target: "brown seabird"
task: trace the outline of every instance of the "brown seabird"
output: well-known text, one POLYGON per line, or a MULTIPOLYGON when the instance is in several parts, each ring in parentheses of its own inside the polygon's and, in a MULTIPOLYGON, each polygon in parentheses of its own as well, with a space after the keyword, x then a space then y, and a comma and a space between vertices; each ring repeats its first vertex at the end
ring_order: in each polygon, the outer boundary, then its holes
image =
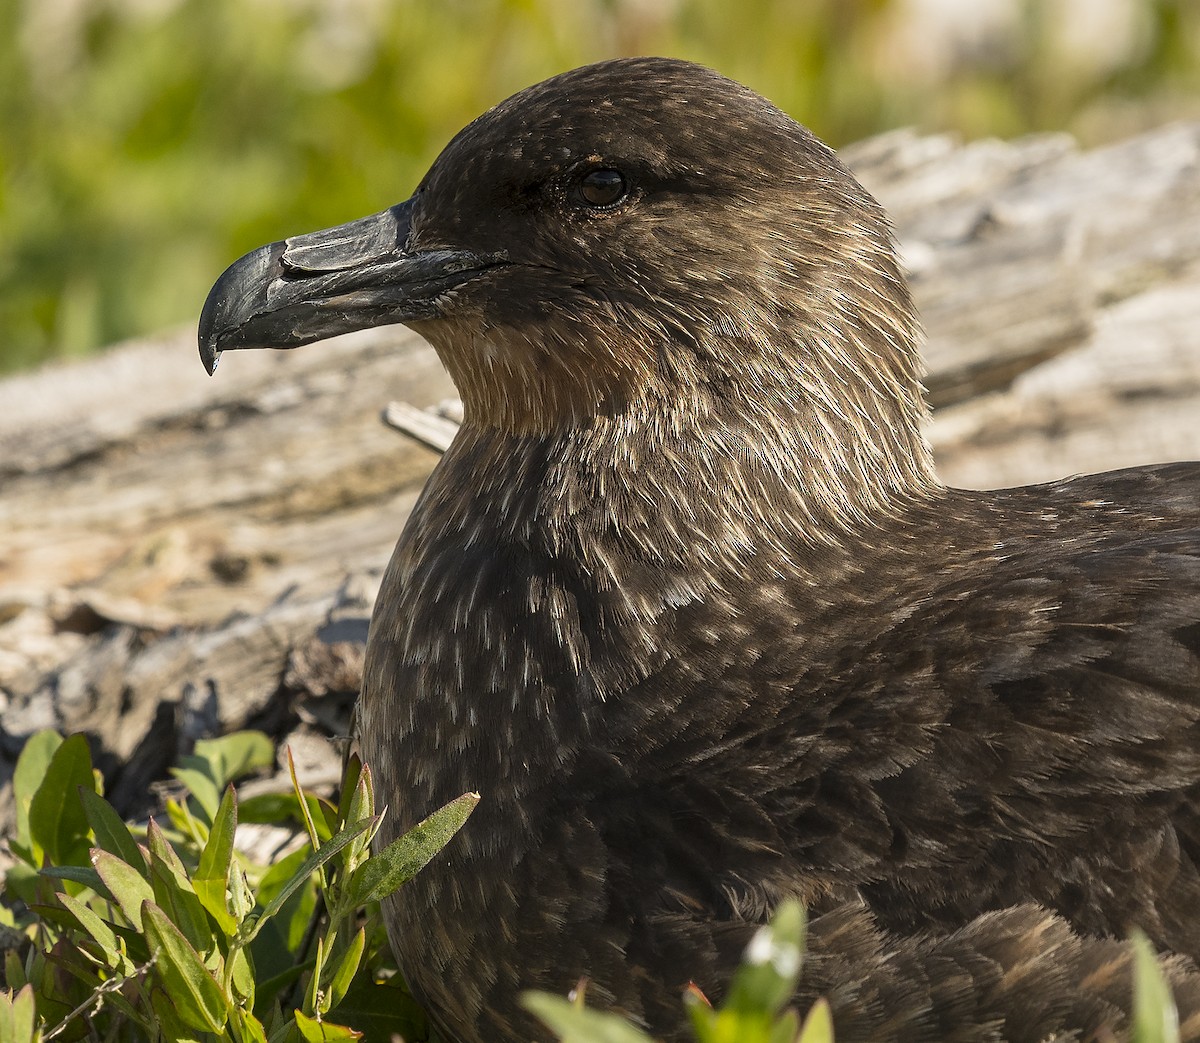
POLYGON ((518 1003, 522 988, 563 992, 586 975, 590 1001, 621 1010, 667 1040, 684 1039, 679 991, 691 980, 716 998, 754 929, 785 896, 800 897, 811 911, 810 950, 798 1002, 829 996, 839 1040, 1080 1040, 1128 1030, 1128 929, 1139 925, 1162 951, 1184 1013, 1185 1038, 1200 1034, 1200 992, 1191 960, 1200 950, 1200 465, 1157 466, 997 492, 954 491, 938 483, 925 437, 916 319, 883 210, 812 134, 752 91, 693 64, 645 57, 584 67, 523 91, 477 119, 452 140, 410 199, 375 216, 254 250, 220 277, 201 316, 201 354, 211 372, 222 349, 296 346, 351 329, 402 321, 432 342, 463 395, 464 423, 410 516, 382 585, 371 628, 361 707, 363 750, 390 811, 380 843, 468 789, 484 794, 479 809, 442 855, 386 906, 391 940, 409 982, 451 1040, 476 1043, 547 1038, 518 1003))

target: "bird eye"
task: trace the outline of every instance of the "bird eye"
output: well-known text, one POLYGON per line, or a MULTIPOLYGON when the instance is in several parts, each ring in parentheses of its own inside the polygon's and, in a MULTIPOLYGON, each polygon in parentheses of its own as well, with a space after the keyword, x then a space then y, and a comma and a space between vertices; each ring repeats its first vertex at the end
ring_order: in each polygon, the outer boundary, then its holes
POLYGON ((625 197, 629 187, 625 177, 620 171, 610 168, 594 169, 583 176, 579 183, 578 192, 584 204, 593 209, 606 209, 615 205, 625 197))

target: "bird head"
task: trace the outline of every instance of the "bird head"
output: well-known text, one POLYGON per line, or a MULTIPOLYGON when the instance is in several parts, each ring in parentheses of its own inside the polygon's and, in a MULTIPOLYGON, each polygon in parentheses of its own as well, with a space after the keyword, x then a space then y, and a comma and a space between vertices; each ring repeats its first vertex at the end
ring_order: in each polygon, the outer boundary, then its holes
POLYGON ((613 60, 568 72, 520 92, 473 121, 452 140, 409 199, 369 218, 264 246, 234 263, 213 287, 200 322, 201 356, 211 373, 222 350, 252 347, 289 348, 362 327, 404 322, 433 344, 462 394, 466 423, 528 433, 637 417, 679 423, 741 416, 745 423, 826 428, 827 442, 854 442, 856 430, 897 428, 906 454, 923 441, 915 320, 884 212, 819 139, 756 93, 701 66, 667 58, 613 60))

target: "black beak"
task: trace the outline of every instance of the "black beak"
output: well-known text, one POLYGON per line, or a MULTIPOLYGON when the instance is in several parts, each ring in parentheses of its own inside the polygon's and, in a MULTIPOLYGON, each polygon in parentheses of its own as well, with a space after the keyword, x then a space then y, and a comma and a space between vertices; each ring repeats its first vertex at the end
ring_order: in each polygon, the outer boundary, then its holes
POLYGON ((198 328, 199 353, 207 371, 212 375, 223 350, 266 347, 291 348, 357 329, 438 317, 449 291, 486 270, 503 265, 506 257, 449 249, 410 252, 408 244, 413 198, 378 214, 334 228, 294 237, 256 249, 232 264, 219 278, 205 301, 198 328))

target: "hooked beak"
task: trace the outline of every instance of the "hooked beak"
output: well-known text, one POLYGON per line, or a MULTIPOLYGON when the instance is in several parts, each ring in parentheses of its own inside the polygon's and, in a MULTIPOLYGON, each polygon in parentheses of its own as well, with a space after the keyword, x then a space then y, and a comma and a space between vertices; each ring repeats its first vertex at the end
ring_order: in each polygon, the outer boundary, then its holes
POLYGON ((233 263, 217 280, 204 304, 198 331, 200 357, 211 376, 223 350, 269 347, 292 348, 346 332, 376 326, 439 317, 447 293, 483 272, 506 264, 504 254, 483 255, 456 249, 409 251, 408 244, 414 198, 376 214, 334 228, 289 238, 254 250, 233 263))

